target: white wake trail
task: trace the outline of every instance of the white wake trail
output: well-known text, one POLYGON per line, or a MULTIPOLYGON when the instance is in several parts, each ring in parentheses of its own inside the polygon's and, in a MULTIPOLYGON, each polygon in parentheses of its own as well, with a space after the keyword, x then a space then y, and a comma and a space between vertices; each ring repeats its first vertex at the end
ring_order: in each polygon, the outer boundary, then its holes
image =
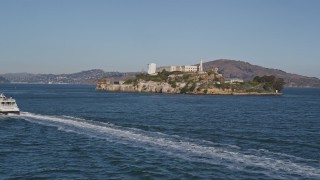
POLYGON ((197 141, 186 141, 181 138, 179 139, 169 135, 159 135, 159 133, 153 133, 127 128, 127 129, 110 124, 71 117, 51 116, 35 114, 24 112, 23 111, 19 117, 31 122, 49 126, 53 126, 65 131, 70 131, 111 141, 136 142, 146 146, 141 146, 146 148, 150 147, 154 149, 158 149, 173 155, 194 161, 198 161, 215 165, 224 165, 230 168, 239 168, 244 171, 246 167, 257 167, 272 170, 266 175, 278 178, 280 177, 273 174, 293 174, 315 178, 320 178, 320 169, 299 163, 295 163, 288 159, 278 159, 265 156, 250 154, 245 154, 238 151, 234 151, 224 148, 210 146, 206 146, 195 143, 197 141))

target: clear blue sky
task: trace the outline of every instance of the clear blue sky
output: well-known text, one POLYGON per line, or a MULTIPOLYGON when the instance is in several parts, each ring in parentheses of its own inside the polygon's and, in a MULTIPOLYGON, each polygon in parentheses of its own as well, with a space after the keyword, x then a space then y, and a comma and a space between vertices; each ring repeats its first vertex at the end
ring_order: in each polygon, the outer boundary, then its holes
POLYGON ((0 74, 11 72, 51 73, 69 73, 96 68, 108 71, 140 71, 146 68, 147 63, 153 62, 159 65, 188 65, 198 63, 201 56, 205 62, 221 58, 247 61, 252 64, 273 68, 309 76, 320 77, 320 0, 0 0, 0 74))

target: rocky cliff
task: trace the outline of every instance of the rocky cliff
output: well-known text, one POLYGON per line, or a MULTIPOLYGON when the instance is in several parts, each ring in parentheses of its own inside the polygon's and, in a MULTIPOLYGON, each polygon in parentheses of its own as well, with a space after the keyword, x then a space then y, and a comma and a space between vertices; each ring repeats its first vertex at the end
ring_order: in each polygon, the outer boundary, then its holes
POLYGON ((136 84, 119 84, 101 85, 101 84, 97 86, 96 90, 105 91, 112 91, 131 92, 139 92, 158 93, 180 93, 179 88, 172 88, 170 84, 162 82, 154 82, 150 81, 148 82, 139 82, 136 84))

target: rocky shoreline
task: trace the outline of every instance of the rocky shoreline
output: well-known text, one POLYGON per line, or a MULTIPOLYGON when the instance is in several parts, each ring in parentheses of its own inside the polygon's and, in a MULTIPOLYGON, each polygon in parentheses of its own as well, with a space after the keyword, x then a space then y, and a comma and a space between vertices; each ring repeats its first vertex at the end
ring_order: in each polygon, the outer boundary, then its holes
MULTIPOLYGON (((184 86, 178 84, 176 88, 171 87, 171 85, 167 83, 161 82, 140 82, 134 85, 132 84, 98 84, 96 88, 97 91, 121 92, 143 93, 155 93, 176 94, 181 94, 181 86, 184 86)), ((235 92, 229 89, 210 88, 205 91, 206 92, 202 91, 190 92, 184 94, 197 95, 225 95, 246 96, 280 96, 283 94, 281 93, 277 93, 269 92, 271 93, 261 92, 262 93, 256 92, 235 92)))
POLYGON ((279 96, 284 84, 283 80, 272 76, 265 76, 261 77, 257 76, 251 81, 244 82, 242 79, 224 79, 221 73, 219 73, 218 68, 211 68, 211 70, 204 72, 179 72, 181 71, 168 72, 164 70, 155 74, 137 74, 136 77, 125 80, 127 81, 118 82, 107 78, 98 80, 96 90, 100 91, 123 92, 155 93, 178 94, 188 94, 211 95, 236 95, 241 96, 245 95, 266 96, 279 96))

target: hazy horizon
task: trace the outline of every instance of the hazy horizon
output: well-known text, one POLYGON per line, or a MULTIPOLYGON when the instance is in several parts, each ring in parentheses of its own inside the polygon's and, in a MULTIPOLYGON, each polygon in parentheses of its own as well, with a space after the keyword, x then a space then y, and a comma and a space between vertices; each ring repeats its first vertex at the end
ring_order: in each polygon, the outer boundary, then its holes
POLYGON ((82 0, 58 0, 54 1, 30 0, 2 0, 0 4, 0 63, 0 74, 25 72, 30 73, 58 74, 79 72, 84 70, 101 69, 105 71, 124 72, 136 72, 146 68, 148 63, 155 62, 158 66, 169 65, 190 65, 199 63, 201 56, 204 62, 220 59, 227 59, 244 61, 254 65, 281 70, 291 73, 320 78, 320 49, 320 23, 318 19, 320 15, 320 1, 314 0, 305 1, 299 0, 266 1, 244 0, 240 1, 232 0, 208 0, 196 1, 190 0, 184 1, 180 0, 172 1, 167 0, 155 1, 140 0, 136 1, 96 0, 92 1, 82 0))
MULTIPOLYGON (((15 72, 1 73, 0 75, 1 77, 1 74, 17 74, 21 73, 34 74, 52 74, 56 75, 65 74, 69 74, 78 73, 83 71, 98 70, 103 70, 105 72, 111 72, 128 73, 141 72, 143 70, 145 73, 147 70, 147 64, 145 68, 139 71, 109 71, 104 69, 98 68, 89 69, 85 69, 73 72, 57 73, 40 72, 36 73, 30 72, 15 72)), ((300 75, 305 76, 307 75, 301 74, 299 74, 294 72, 290 72, 284 71, 287 73, 297 74, 300 75)), ((211 60, 213 61, 218 60, 232 60, 230 59, 214 59, 216 60, 211 60)), ((251 62, 243 61, 241 62, 246 62, 251 64, 251 65, 255 65, 259 66, 261 65, 253 64, 249 63, 251 62)), ((260 66, 264 68, 276 69, 277 68, 267 67, 266 67, 260 66)), ((203 61, 203 63, 210 62, 212 61, 210 61, 203 61)), ((236 61, 240 61, 242 60, 233 60, 236 61)), ((189 64, 192 65, 197 64, 195 63, 193 64, 189 64)), ((307 76, 309 77, 313 77, 315 76, 307 76)), ((280 70, 282 69, 278 69, 276 70, 280 70)), ((319 79, 319 77, 315 77, 317 78, 319 79)))

